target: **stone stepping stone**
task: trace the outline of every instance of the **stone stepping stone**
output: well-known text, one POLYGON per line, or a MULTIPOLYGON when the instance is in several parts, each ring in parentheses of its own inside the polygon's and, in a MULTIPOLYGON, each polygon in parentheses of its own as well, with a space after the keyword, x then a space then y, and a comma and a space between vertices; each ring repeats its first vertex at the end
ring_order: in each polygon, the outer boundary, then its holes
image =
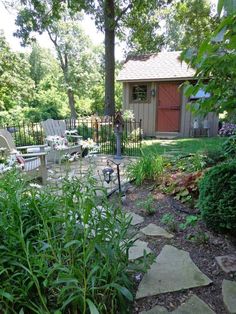
POLYGON ((222 287, 222 291, 224 304, 227 310, 230 314, 235 314, 236 312, 236 283, 235 281, 223 280, 222 287))
POLYGON ((173 235, 169 233, 163 228, 156 225, 157 224, 150 223, 149 225, 140 230, 143 233, 148 236, 152 236, 168 238, 168 239, 173 238, 173 235))
POLYGON ((232 272, 236 272, 236 256, 231 255, 227 255, 225 256, 220 256, 216 257, 216 260, 217 262, 224 272, 228 273, 232 272))
POLYGON ((157 295, 163 293, 183 290, 195 287, 206 286, 213 282, 204 274, 200 270, 194 263, 190 257, 189 253, 183 250, 180 250, 170 245, 165 245, 160 253, 157 257, 156 260, 140 282, 136 296, 136 300, 144 297, 157 295))
POLYGON ((129 260, 135 260, 144 256, 144 251, 146 251, 146 254, 149 254, 153 251, 148 247, 148 243, 140 240, 136 240, 136 243, 135 241, 134 246, 129 249, 129 260))
POLYGON ((170 312, 165 308, 161 306, 157 306, 150 310, 146 312, 142 312, 139 314, 169 314, 167 313, 176 314, 201 314, 199 313, 206 314, 215 314, 215 313, 208 305, 195 295, 192 295, 186 302, 181 305, 175 310, 170 312))
POLYGON ((193 295, 188 299, 186 303, 183 304, 171 313, 174 314, 185 314, 189 313, 190 314, 215 314, 215 312, 203 301, 195 295, 193 295))
POLYGON ((141 216, 137 214, 130 212, 128 214, 127 212, 127 217, 132 217, 131 224, 132 226, 143 223, 144 222, 144 218, 141 216))
POLYGON ((146 311, 143 311, 138 314, 167 314, 169 313, 167 309, 165 307, 157 305, 158 306, 156 306, 150 310, 146 311))

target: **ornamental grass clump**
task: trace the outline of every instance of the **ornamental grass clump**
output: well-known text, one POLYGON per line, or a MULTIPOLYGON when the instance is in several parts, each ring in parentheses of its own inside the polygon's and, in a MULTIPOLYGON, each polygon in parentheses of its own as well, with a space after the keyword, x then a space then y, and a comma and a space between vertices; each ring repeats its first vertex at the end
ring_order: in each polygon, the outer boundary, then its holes
POLYGON ((222 163, 212 168, 206 172, 199 185, 199 197, 198 206, 201 211, 202 217, 208 226, 218 231, 229 231, 235 233, 236 227, 236 161, 232 161, 227 163, 222 163))
POLYGON ((134 270, 134 265, 130 265, 128 258, 128 249, 132 246, 133 242, 127 232, 130 225, 130 219, 118 208, 112 208, 104 196, 97 197, 95 180, 91 177, 87 179, 65 179, 59 192, 49 187, 45 189, 35 185, 29 185, 15 172, 11 172, 1 178, 0 188, 0 313, 7 313, 94 313, 129 313, 128 302, 132 300, 132 284, 131 275, 134 270))
POLYGON ((129 178, 135 180, 136 185, 140 185, 146 180, 157 180, 161 178, 162 178, 164 172, 165 164, 164 159, 163 157, 153 153, 154 154, 146 154, 142 153, 142 157, 137 161, 128 165, 127 170, 127 174, 129 178))

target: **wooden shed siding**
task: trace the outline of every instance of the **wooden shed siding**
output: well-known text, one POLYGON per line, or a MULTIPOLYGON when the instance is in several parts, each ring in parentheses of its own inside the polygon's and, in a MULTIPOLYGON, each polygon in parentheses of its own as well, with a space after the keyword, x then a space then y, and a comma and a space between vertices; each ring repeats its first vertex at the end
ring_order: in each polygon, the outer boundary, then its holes
POLYGON ((191 126, 191 112, 186 108, 188 100, 184 94, 183 92, 183 88, 181 88, 182 99, 181 114, 181 119, 180 132, 180 136, 183 137, 188 137, 190 136, 191 126))
MULTIPOLYGON (((150 101, 147 103, 134 103, 130 102, 130 87, 129 83, 123 83, 124 92, 123 94, 123 98, 124 102, 123 107, 124 110, 128 109, 133 111, 135 118, 137 121, 142 120, 142 128, 144 132, 144 135, 149 135, 147 136, 155 135, 155 126, 156 104, 155 106, 156 97, 154 97, 150 96, 150 101)), ((155 85, 153 82, 151 85, 151 89, 155 89, 155 85)))
MULTIPOLYGON (((123 108, 124 110, 128 109, 134 111, 135 119, 139 121, 141 118, 142 122, 142 128, 144 132, 144 135, 151 136, 156 136, 156 113, 157 107, 158 91, 157 82, 151 82, 151 89, 155 89, 156 93, 155 97, 151 96, 149 103, 134 103, 130 102, 130 82, 123 82, 123 108)), ((193 122, 195 118, 192 114, 186 107, 188 100, 183 93, 183 88, 181 88, 181 95, 180 128, 179 137, 191 137, 193 134, 193 122)), ((207 115, 210 125, 210 129, 209 136, 216 136, 218 132, 218 116, 214 113, 210 113, 207 115)))

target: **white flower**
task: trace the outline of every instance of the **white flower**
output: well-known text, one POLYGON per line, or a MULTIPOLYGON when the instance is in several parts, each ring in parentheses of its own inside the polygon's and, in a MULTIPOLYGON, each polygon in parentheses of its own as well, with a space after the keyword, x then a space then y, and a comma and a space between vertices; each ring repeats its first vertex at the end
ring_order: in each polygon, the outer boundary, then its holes
POLYGON ((72 130, 67 130, 65 131, 65 135, 77 135, 77 133, 78 133, 76 129, 72 130))
POLYGON ((41 185, 34 183, 30 183, 29 186, 33 188, 41 189, 43 187, 41 185))

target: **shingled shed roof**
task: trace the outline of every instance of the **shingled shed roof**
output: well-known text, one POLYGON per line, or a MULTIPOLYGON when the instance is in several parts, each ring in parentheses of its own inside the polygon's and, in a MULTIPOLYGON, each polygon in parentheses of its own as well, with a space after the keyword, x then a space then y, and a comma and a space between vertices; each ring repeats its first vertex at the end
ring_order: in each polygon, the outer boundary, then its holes
POLYGON ((184 80, 193 78, 195 72, 191 67, 190 69, 185 62, 181 62, 179 58, 180 56, 180 52, 161 52, 155 54, 134 56, 128 57, 121 70, 118 77, 118 81, 156 81, 165 80, 169 81, 173 80, 184 79, 184 80))

